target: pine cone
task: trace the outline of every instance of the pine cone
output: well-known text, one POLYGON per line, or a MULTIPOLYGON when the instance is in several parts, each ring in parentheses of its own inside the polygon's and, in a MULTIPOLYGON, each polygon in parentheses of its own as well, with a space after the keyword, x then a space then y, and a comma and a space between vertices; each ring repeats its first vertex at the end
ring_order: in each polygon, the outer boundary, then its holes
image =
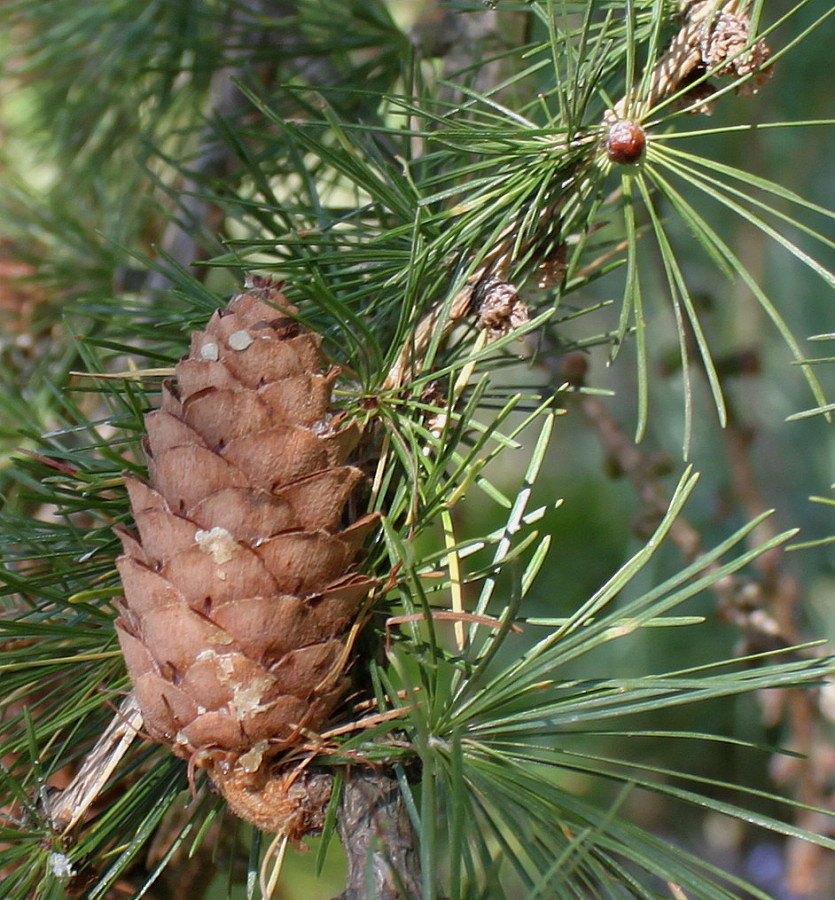
POLYGON ((205 331, 193 333, 190 353, 176 365, 176 385, 165 383, 161 407, 145 416, 150 484, 126 478, 138 536, 119 528, 124 552, 117 562, 125 591, 116 628, 148 734, 193 764, 205 766, 234 808, 262 828, 280 830, 283 813, 272 823, 269 811, 250 811, 271 792, 265 788, 274 758, 300 741, 302 731, 320 730, 346 691, 347 633, 373 581, 351 572, 376 517, 366 516, 342 528, 346 502, 363 473, 343 463, 358 441, 358 428, 329 411, 331 388, 339 369, 323 371, 318 339, 286 314, 295 312, 273 282, 254 278, 226 309, 213 315, 205 331))

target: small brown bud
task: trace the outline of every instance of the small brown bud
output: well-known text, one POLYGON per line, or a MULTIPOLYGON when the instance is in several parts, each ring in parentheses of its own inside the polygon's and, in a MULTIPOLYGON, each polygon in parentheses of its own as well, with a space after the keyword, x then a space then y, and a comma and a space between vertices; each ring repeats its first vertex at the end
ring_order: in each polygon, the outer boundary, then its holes
POLYGON ((621 164, 635 164, 642 158, 646 145, 646 136, 643 127, 632 120, 624 119, 613 122, 609 127, 604 140, 604 147, 608 158, 611 162, 621 164))

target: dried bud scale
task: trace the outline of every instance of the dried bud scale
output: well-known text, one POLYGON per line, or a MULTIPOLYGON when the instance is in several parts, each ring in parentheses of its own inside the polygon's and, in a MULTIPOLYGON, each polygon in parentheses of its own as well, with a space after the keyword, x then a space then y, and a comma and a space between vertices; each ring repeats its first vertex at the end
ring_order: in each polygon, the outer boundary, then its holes
POLYGON ((770 50, 763 40, 751 43, 751 23, 747 16, 739 16, 723 10, 717 13, 709 28, 702 34, 699 47, 704 66, 710 69, 718 66, 717 75, 746 76, 758 71, 754 90, 770 76, 771 72, 765 68, 770 56, 770 50))
POLYGON ((146 416, 149 483, 126 479, 137 533, 119 530, 124 552, 117 562, 125 592, 116 628, 148 734, 181 757, 206 768, 234 808, 262 828, 287 831, 299 817, 276 800, 286 793, 287 772, 270 775, 276 756, 299 742, 301 733, 320 730, 345 692, 346 635, 372 583, 352 570, 375 519, 369 515, 343 528, 347 500, 362 475, 344 462, 358 440, 358 429, 330 411, 331 386, 339 370, 323 370, 318 340, 287 314, 295 311, 270 280, 254 279, 192 339, 190 353, 176 366, 176 382, 164 385, 161 407, 146 416))
POLYGON ((513 284, 494 277, 488 277, 477 289, 473 298, 477 316, 476 323, 479 328, 487 331, 489 336, 494 340, 506 335, 528 323, 529 317, 527 305, 521 300, 517 289, 513 284))

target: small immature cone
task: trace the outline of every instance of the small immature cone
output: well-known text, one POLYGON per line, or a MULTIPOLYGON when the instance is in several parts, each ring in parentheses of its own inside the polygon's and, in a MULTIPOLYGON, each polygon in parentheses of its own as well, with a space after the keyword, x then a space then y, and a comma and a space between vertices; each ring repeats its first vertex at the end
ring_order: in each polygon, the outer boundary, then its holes
POLYGON ((302 733, 320 730, 345 692, 346 635, 373 582, 351 571, 376 517, 366 516, 344 528, 346 501, 363 474, 344 463, 357 441, 359 430, 328 410, 336 368, 323 371, 318 339, 286 314, 294 311, 272 281, 253 278, 225 310, 213 314, 204 332, 193 333, 190 353, 176 366, 176 383, 165 383, 161 407, 145 416, 150 483, 126 479, 137 533, 119 529, 124 552, 117 562, 125 591, 116 628, 148 734, 194 765, 205 766, 235 811, 266 830, 285 831, 287 818, 301 818, 281 800, 291 786, 286 773, 273 773, 273 759, 301 740, 302 733))

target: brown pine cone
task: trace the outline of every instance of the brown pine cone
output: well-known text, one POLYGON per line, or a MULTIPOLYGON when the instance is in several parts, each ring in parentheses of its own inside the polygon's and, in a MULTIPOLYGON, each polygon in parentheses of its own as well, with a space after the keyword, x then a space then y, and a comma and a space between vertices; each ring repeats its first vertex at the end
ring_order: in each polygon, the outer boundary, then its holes
MULTIPOLYGON (((145 416, 150 483, 126 479, 138 536, 119 528, 124 553, 117 562, 125 591, 116 628, 148 734, 194 765, 204 765, 236 811, 260 802, 274 757, 301 741, 301 732, 321 729, 346 690, 347 633, 373 581, 351 572, 376 517, 368 515, 342 528, 347 499, 363 474, 344 462, 356 444, 359 429, 328 410, 337 369, 323 371, 318 339, 286 314, 295 312, 272 281, 253 278, 226 309, 213 315, 205 331, 193 333, 190 353, 176 365, 176 384, 165 383, 161 407, 145 416), (247 803, 236 803, 233 793, 247 792, 247 803)), ((241 813, 261 827, 281 830, 280 815, 271 823, 269 811, 252 814, 241 813)))

